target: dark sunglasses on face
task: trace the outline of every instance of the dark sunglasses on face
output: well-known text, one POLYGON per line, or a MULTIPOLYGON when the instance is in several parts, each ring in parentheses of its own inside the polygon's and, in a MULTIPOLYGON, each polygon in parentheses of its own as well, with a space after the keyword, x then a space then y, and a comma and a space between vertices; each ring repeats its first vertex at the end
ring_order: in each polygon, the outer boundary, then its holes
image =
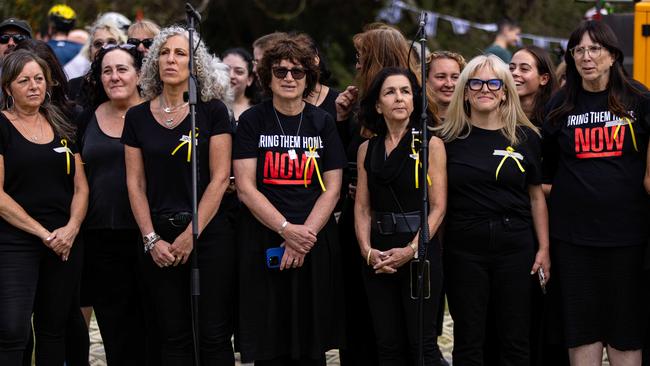
POLYGON ((467 83, 468 88, 473 91, 479 91, 483 89, 483 85, 486 84, 488 88, 488 90, 492 91, 496 91, 500 90, 503 86, 504 82, 500 79, 491 79, 487 80, 477 79, 469 79, 467 83))
POLYGON ((294 80, 299 80, 304 78, 306 74, 305 70, 301 68, 293 68, 289 69, 285 67, 273 67, 272 72, 275 77, 279 79, 284 79, 290 71, 292 76, 294 80))
POLYGON ((148 38, 140 40, 141 39, 133 38, 128 38, 127 43, 132 45, 136 47, 138 47, 141 42, 144 47, 144 48, 149 49, 153 43, 153 38, 148 38))
POLYGON ((0 44, 7 44, 11 38, 12 40, 13 38, 13 42, 17 44, 27 39, 28 37, 24 35, 18 34, 14 34, 10 35, 8 34, 4 34, 0 36, 0 44))
POLYGON ((97 49, 104 47, 104 45, 116 45, 118 44, 117 40, 113 39, 109 39, 105 41, 101 40, 97 40, 93 41, 92 46, 97 49))

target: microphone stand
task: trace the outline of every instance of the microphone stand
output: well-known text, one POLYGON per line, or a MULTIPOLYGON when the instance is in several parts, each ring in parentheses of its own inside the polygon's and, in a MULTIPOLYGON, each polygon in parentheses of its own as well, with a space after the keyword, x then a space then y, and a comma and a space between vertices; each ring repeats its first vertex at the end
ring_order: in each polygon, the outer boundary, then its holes
MULTIPOLYGON (((422 12, 420 16, 419 29, 416 38, 420 35, 419 43, 420 43, 421 85, 421 96, 422 100, 421 123, 420 131, 413 129, 413 135, 420 137, 421 142, 419 150, 422 174, 418 175, 420 180, 419 184, 422 189, 422 198, 420 214, 420 218, 421 226, 418 247, 418 259, 416 260, 417 274, 417 315, 418 323, 417 327, 418 335, 418 357, 417 366, 424 366, 424 359, 423 340, 424 326, 423 322, 424 300, 430 298, 430 288, 426 295, 425 292, 425 276, 430 276, 430 270, 428 270, 429 262, 426 258, 429 240, 429 232, 428 217, 429 213, 428 186, 428 181, 427 177, 429 161, 428 160, 428 116, 427 112, 428 106, 426 83, 427 78, 426 71, 426 33, 425 28, 427 17, 426 12, 422 12)), ((430 281, 426 281, 428 285, 430 281)))
POLYGON ((194 45, 195 25, 195 21, 200 23, 201 17, 188 2, 186 4, 186 9, 188 25, 189 43, 189 67, 188 94, 189 114, 191 123, 190 136, 191 138, 190 145, 194 152, 191 156, 192 216, 192 237, 193 249, 191 255, 191 266, 190 285, 192 328, 194 357, 194 365, 200 366, 200 345, 199 310, 200 284, 200 274, 198 264, 198 181, 198 146, 196 138, 196 119, 197 89, 196 72, 194 64, 194 55, 195 49, 194 45))

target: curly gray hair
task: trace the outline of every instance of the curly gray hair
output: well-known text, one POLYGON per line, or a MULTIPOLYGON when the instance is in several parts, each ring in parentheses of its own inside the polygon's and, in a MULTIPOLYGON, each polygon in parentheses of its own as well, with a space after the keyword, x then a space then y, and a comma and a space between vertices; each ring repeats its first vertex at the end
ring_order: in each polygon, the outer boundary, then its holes
MULTIPOLYGON (((208 52, 207 48, 197 35, 194 39, 194 47, 198 47, 195 54, 194 62, 201 100, 206 102, 212 99, 220 99, 230 108, 234 98, 230 86, 229 67, 221 62, 221 60, 208 52)), ((144 58, 141 71, 140 86, 142 90, 142 96, 147 100, 151 100, 162 93, 163 84, 160 78, 159 69, 159 59, 160 49, 166 42, 171 37, 178 35, 188 38, 188 33, 186 29, 180 26, 172 26, 162 29, 154 39, 153 43, 149 49, 148 55, 144 58)))

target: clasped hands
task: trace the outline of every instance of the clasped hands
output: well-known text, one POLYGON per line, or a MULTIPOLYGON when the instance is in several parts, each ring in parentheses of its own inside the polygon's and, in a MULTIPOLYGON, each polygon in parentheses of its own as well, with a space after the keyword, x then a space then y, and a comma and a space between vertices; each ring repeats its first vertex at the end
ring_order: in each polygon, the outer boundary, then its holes
POLYGON ((191 230, 187 229, 178 236, 176 238, 172 244, 162 239, 155 243, 154 247, 151 249, 150 253, 153 260, 160 268, 171 266, 176 266, 186 263, 193 249, 193 243, 191 230))
POLYGON ((303 265, 305 257, 314 246, 317 240, 317 233, 305 225, 296 225, 289 223, 283 231, 281 235, 285 241, 284 241, 283 245, 285 249, 280 266, 280 270, 292 268, 298 268, 303 265))
POLYGON ((380 251, 376 249, 370 248, 370 255, 366 254, 366 258, 368 258, 368 265, 374 269, 376 274, 391 274, 396 273, 398 269, 413 258, 415 254, 411 247, 407 246, 405 247, 398 247, 385 251, 380 251))
POLYGON ((67 225, 59 228, 51 232, 47 231, 45 235, 41 239, 45 246, 54 251, 56 255, 60 257, 62 261, 67 261, 76 237, 79 231, 79 227, 68 223, 67 225))

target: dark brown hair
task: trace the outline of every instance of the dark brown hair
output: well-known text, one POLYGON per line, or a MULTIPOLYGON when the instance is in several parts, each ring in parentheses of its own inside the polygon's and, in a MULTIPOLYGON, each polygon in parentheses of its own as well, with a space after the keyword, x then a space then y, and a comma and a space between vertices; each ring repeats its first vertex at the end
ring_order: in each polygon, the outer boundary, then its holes
POLYGON ((558 83, 554 68, 554 66, 549 54, 542 48, 535 46, 526 46, 515 52, 525 51, 530 54, 535 60, 537 72, 540 76, 546 74, 548 75, 548 82, 544 85, 540 85, 538 91, 535 93, 532 113, 529 117, 532 123, 538 126, 542 125, 544 117, 544 107, 558 87, 558 83))
POLYGON ((310 49, 291 39, 286 38, 277 41, 272 49, 266 51, 257 71, 259 75, 262 86, 268 95, 273 95, 270 86, 272 78, 272 67, 278 64, 284 59, 296 64, 300 64, 306 73, 306 86, 302 97, 307 97, 314 88, 319 76, 319 72, 318 67, 315 63, 314 54, 310 49))

